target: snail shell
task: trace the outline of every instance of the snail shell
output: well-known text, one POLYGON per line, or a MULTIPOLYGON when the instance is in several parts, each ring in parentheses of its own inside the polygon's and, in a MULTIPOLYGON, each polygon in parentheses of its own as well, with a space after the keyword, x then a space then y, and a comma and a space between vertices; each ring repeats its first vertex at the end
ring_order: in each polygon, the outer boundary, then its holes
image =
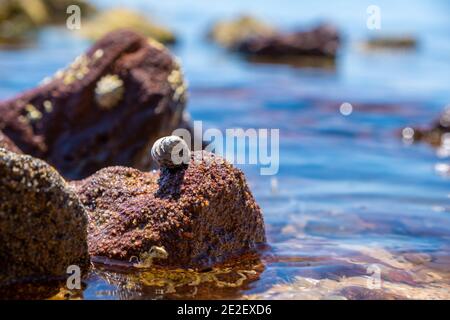
POLYGON ((152 147, 151 154, 154 160, 158 163, 161 168, 176 168, 189 163, 191 157, 191 153, 185 141, 181 138, 177 136, 167 136, 157 140, 152 147))

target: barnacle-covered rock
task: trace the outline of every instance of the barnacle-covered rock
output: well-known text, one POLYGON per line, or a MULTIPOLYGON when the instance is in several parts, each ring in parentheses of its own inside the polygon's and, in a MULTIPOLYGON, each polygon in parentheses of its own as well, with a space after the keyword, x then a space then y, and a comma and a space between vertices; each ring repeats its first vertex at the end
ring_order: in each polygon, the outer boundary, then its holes
POLYGON ((67 8, 71 5, 75 5, 79 7, 84 17, 94 13, 96 9, 85 0, 35 0, 31 1, 15 0, 2 0, 0 3, 0 44, 20 43, 28 39, 30 35, 39 28, 48 24, 61 23, 65 23, 67 16, 67 8))
POLYGON ((45 79, 41 85, 10 100, 0 102, 0 128, 23 152, 45 160, 58 169, 65 178, 76 179, 84 178, 104 167, 118 165, 130 166, 147 171, 151 165, 150 151, 153 144, 159 137, 171 134, 173 130, 186 126, 186 85, 179 63, 164 46, 130 31, 120 30, 106 36, 85 53, 81 55, 65 69, 57 72, 52 78, 45 79))
POLYGON ((247 39, 259 36, 271 36, 276 33, 276 29, 270 25, 254 17, 247 15, 243 15, 229 21, 219 21, 213 26, 209 34, 209 37, 223 47, 230 49, 235 49, 238 44, 247 39))
POLYGON ((21 154, 22 152, 6 135, 5 136, 1 130, 0 133, 0 148, 3 148, 9 151, 21 154))
POLYGON ((176 39, 174 34, 167 28, 154 22, 150 19, 137 12, 128 9, 120 8, 115 8, 100 13, 84 24, 81 30, 82 35, 92 40, 96 41, 108 33, 120 29, 127 29, 141 34, 146 37, 153 39, 165 44, 174 43, 176 39))
POLYGON ((27 155, 20 155, 0 148, 0 287, 20 282, 63 279, 67 278, 67 268, 71 265, 77 265, 83 273, 89 268, 89 259, 87 241, 87 215, 79 199, 55 169, 44 162, 27 155))
POLYGON ((205 151, 192 153, 189 165, 173 170, 164 167, 160 172, 144 172, 124 167, 112 167, 103 169, 87 179, 72 183, 89 214, 89 250, 91 255, 132 262, 142 267, 151 265, 186 268, 190 267, 201 268, 216 265, 242 257, 242 255, 255 253, 258 245, 265 242, 264 222, 261 211, 248 188, 243 173, 221 158, 205 151))

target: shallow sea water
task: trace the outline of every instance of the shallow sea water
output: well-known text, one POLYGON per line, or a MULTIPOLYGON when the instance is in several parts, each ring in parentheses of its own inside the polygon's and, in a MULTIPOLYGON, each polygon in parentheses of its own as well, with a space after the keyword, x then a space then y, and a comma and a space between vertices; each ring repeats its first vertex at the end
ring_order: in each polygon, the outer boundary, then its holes
MULTIPOLYGON (((359 47, 360 41, 377 33, 366 28, 366 9, 371 2, 354 0, 341 2, 280 0, 276 1, 228 0, 213 4, 208 0, 186 1, 159 1, 129 0, 122 2, 156 18, 174 29, 181 41, 171 49, 181 59, 190 87, 189 109, 194 120, 202 120, 205 128, 280 128, 280 169, 276 176, 261 176, 258 166, 242 166, 255 197, 263 210, 267 228, 268 247, 254 263, 231 268, 207 270, 201 273, 176 271, 137 270, 96 262, 81 293, 61 291, 55 298, 116 299, 241 298, 252 299, 367 299, 450 298, 450 178, 436 171, 437 164, 450 164, 450 159, 427 145, 405 143, 399 136, 401 129, 408 125, 424 126, 430 123, 450 100, 450 26, 448 1, 377 1, 382 13, 382 34, 411 33, 419 39, 418 49, 408 52, 366 52, 359 47), (334 68, 323 69, 248 62, 215 46, 206 39, 207 28, 217 19, 231 17, 240 13, 252 13, 286 29, 309 25, 322 20, 333 22, 340 28, 344 37, 342 48, 334 68), (353 104, 353 112, 347 116, 340 114, 339 107, 344 101, 353 104)), ((36 85, 40 80, 66 65, 90 45, 65 29, 50 28, 43 31, 35 44, 25 49, 0 51, 0 98, 5 98, 36 85)), ((97 0, 98 5, 108 7, 115 1, 97 0)))

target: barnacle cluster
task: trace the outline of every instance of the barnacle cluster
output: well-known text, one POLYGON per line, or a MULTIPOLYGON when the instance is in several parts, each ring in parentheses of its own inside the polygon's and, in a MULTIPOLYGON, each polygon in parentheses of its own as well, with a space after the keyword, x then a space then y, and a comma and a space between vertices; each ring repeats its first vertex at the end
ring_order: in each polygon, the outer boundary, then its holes
POLYGON ((99 49, 93 55, 92 59, 87 56, 88 55, 83 54, 77 57, 67 68, 58 70, 53 76, 47 77, 41 81, 41 85, 45 85, 56 79, 61 79, 65 85, 70 85, 78 80, 82 80, 90 71, 89 66, 91 62, 97 60, 103 56, 103 50, 99 49))
POLYGON ((114 108, 122 99, 125 91, 124 86, 124 82, 116 75, 108 74, 100 79, 97 83, 95 91, 95 99, 99 107, 106 110, 114 108))
POLYGON ((35 106, 31 104, 27 104, 25 107, 26 115, 25 114, 26 119, 30 122, 35 122, 41 119, 42 118, 42 114, 35 106))
POLYGON ((176 58, 174 61, 174 68, 170 74, 169 75, 167 79, 173 91, 174 91, 173 98, 174 101, 179 102, 185 103, 187 99, 187 87, 188 87, 181 69, 180 63, 176 58))

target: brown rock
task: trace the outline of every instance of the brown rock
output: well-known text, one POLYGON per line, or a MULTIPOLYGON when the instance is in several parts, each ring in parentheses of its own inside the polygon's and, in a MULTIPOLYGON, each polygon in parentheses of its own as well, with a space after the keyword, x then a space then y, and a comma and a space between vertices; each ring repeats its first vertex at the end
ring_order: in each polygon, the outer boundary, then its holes
POLYGON ((135 262, 139 261, 143 265, 153 264, 163 266, 188 268, 193 267, 203 268, 237 259, 244 254, 255 252, 258 244, 265 242, 265 237, 263 217, 248 188, 243 173, 226 162, 221 158, 205 152, 193 152, 190 165, 177 169, 162 169, 161 174, 154 172, 142 172, 134 169, 122 167, 112 167, 103 169, 85 180, 73 183, 90 216, 89 235, 89 249, 90 255, 135 262), (193 161, 203 155, 203 160, 193 161))
POLYGON ((444 135, 450 133, 450 108, 446 108, 439 118, 428 128, 418 128, 414 129, 413 134, 413 139, 419 141, 424 141, 436 147, 440 146, 444 143, 443 139, 444 135))
POLYGON ((179 126, 184 126, 183 116, 186 99, 186 88, 179 64, 165 47, 153 40, 149 40, 130 31, 120 30, 109 34, 97 43, 86 53, 77 58, 66 70, 57 72, 55 76, 44 84, 13 99, 0 103, 0 127, 20 149, 26 153, 45 160, 56 167, 64 177, 75 179, 83 178, 106 166, 121 165, 135 167, 141 169, 148 169, 150 165, 149 151, 155 140, 164 135, 168 135, 179 126))
POLYGON ((50 24, 65 24, 68 17, 67 10, 70 5, 77 5, 80 9, 83 17, 89 16, 96 11, 94 7, 85 0, 35 0, 31 1, 17 0, 0 0, 0 45, 15 45, 20 44, 32 38, 30 36, 35 35, 38 29, 50 24))
POLYGON ((76 195, 68 186, 55 169, 42 161, 26 155, 20 155, 0 148, 0 286, 21 282, 63 279, 67 277, 67 268, 71 265, 78 265, 83 272, 89 268, 89 260, 87 244, 87 217, 84 209, 76 195))
POLYGON ((0 131, 0 148, 4 148, 5 149, 16 153, 21 154, 22 152, 9 138, 0 131))
POLYGON ((338 32, 336 28, 329 25, 323 24, 307 31, 301 31, 289 33, 283 33, 279 32, 273 35, 250 37, 236 44, 236 51, 251 56, 282 57, 309 56, 316 57, 330 57, 334 58, 336 56, 340 41, 338 32))

